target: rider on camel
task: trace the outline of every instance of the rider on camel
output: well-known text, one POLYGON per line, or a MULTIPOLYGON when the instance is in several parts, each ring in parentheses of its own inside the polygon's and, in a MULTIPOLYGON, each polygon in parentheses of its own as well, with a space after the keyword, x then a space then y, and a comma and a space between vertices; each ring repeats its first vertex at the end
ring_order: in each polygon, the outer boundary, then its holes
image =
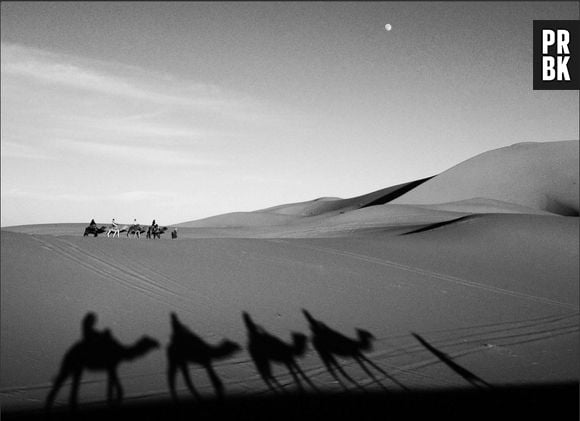
POLYGON ((109 328, 103 331, 99 331, 95 328, 97 317, 95 313, 89 312, 84 316, 82 323, 82 328, 83 342, 93 345, 97 343, 103 339, 109 339, 111 334, 109 328))

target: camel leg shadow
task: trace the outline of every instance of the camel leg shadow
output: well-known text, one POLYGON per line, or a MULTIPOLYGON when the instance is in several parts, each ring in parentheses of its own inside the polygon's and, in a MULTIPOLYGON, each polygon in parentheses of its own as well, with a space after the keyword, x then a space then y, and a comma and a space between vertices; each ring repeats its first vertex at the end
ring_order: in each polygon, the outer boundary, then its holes
POLYGON ((215 371, 212 365, 210 364, 205 366, 206 371, 215 390, 218 401, 222 401, 224 398, 224 387, 223 383, 215 371))
POLYGON ((72 385, 71 386, 69 402, 71 411, 76 412, 78 408, 78 398, 80 381, 82 373, 81 371, 76 371, 73 375, 72 385))
POLYGON ((194 386, 192 381, 191 378, 188 367, 185 365, 180 367, 184 378, 184 380, 189 390, 195 397, 197 399, 200 401, 202 400, 202 397, 194 386))
POLYGON ((262 363, 258 360, 255 361, 256 368, 260 376, 271 392, 278 394, 284 391, 284 387, 272 374, 270 365, 266 362, 262 363))
POLYGON ((108 384, 107 399, 109 406, 114 407, 118 407, 122 401, 123 397, 123 389, 118 377, 116 370, 110 370, 108 374, 108 384))
POLYGON ((179 400, 178 395, 176 389, 176 380, 177 372, 180 371, 182 375, 187 388, 197 401, 202 401, 202 397, 194 386, 192 381, 190 375, 187 365, 180 365, 170 364, 168 372, 168 380, 170 391, 171 396, 174 402, 178 404, 179 400))
POLYGON ((294 369, 300 378, 301 376, 304 381, 307 384, 315 391, 319 393, 320 393, 320 391, 316 386, 304 372, 300 367, 299 365, 295 364, 293 364, 294 369))
POLYGON ((372 378, 379 384, 386 389, 386 388, 368 369, 364 363, 368 364, 383 375, 383 376, 391 381, 403 389, 403 390, 408 391, 409 389, 404 385, 390 375, 383 369, 367 357, 362 354, 355 359, 367 374, 372 378))
POLYGON ((353 385, 363 391, 367 392, 367 390, 358 382, 351 377, 342 367, 335 358, 334 356, 330 355, 325 355, 320 357, 328 370, 331 374, 343 387, 343 388, 348 389, 336 373, 334 369, 335 369, 346 379, 353 385))

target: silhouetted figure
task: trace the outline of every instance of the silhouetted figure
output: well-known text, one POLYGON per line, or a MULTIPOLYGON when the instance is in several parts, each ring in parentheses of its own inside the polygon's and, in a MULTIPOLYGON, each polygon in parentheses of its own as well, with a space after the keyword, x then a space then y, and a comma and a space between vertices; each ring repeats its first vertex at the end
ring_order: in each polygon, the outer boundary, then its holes
POLYGON ((110 333, 109 331, 98 332, 95 327, 97 320, 97 316, 94 312, 90 312, 85 315, 82 321, 82 341, 88 343, 93 343, 101 339, 106 335, 110 333))
POLYGON ((372 342, 375 338, 370 332, 360 329, 356 330, 358 338, 352 339, 330 328, 322 322, 313 318, 308 311, 302 309, 303 313, 308 320, 312 334, 311 340, 314 348, 317 352, 330 374, 344 387, 344 385, 336 373, 335 369, 341 373, 345 378, 358 387, 361 387, 353 378, 346 373, 336 360, 335 356, 346 358, 353 358, 359 365, 375 382, 384 387, 366 366, 365 363, 370 365, 382 374, 406 390, 407 388, 389 375, 381 368, 361 353, 364 351, 370 351, 372 348, 372 342))
POLYGON ((205 368, 219 399, 223 398, 224 392, 224 386, 220 379, 217 375, 212 365, 212 361, 228 358, 237 352, 242 349, 237 343, 227 340, 223 340, 217 345, 210 345, 195 334, 179 321, 175 313, 171 313, 171 317, 172 335, 167 349, 168 367, 168 380, 171 396, 177 402, 177 395, 175 387, 177 371, 180 370, 187 386, 190 391, 196 398, 200 399, 200 396, 194 387, 189 374, 188 363, 192 363, 200 365, 205 368))
POLYGON ((153 339, 145 336, 131 346, 124 346, 116 340, 108 329, 102 332, 98 332, 94 328, 97 316, 93 313, 88 313, 84 318, 82 323, 83 339, 72 346, 65 355, 58 374, 55 379, 53 386, 47 398, 46 405, 47 411, 51 408, 58 392, 68 377, 72 377, 72 381, 69 404, 72 410, 76 410, 78 403, 78 394, 81 377, 84 369, 95 371, 106 371, 108 375, 107 398, 109 405, 120 404, 123 397, 123 390, 117 374, 118 365, 122 362, 135 360, 145 355, 152 350, 159 347, 159 343, 153 339))
POLYGON ((153 226, 148 227, 146 237, 148 239, 152 239, 150 238, 157 239, 155 238, 160 239, 162 234, 169 228, 167 227, 158 227, 157 224, 154 228, 153 226))
POLYGON ((450 368, 467 381, 472 385, 478 388, 492 388, 492 386, 476 375, 458 364, 447 354, 439 350, 429 343, 423 338, 419 335, 415 333, 411 332, 412 335, 426 348, 450 368))
POLYGON ((316 388, 303 372, 296 362, 296 358, 303 356, 306 350, 307 342, 307 338, 304 334, 292 332, 293 344, 288 344, 269 333, 260 326, 255 324, 247 312, 243 312, 243 319, 248 332, 248 350, 254 362, 258 372, 266 384, 272 391, 276 392, 275 384, 279 389, 283 389, 282 385, 278 382, 272 374, 271 364, 274 363, 284 364, 287 368, 300 389, 302 389, 302 385, 299 379, 299 374, 310 386, 316 390, 316 388))
MULTIPOLYGON (((96 238, 100 233, 104 233, 108 229, 104 226, 100 227, 100 228, 96 226, 96 224, 89 226, 85 228, 83 236, 88 236, 89 234, 93 234, 96 238)), ((94 223, 94 220, 90 222, 94 223)))
POLYGON ((134 224, 129 227, 127 231, 127 238, 131 235, 135 236, 140 239, 140 235, 146 232, 147 232, 147 228, 143 227, 142 227, 138 224, 134 224))
POLYGON ((96 228, 97 226, 97 225, 94 219, 92 219, 89 225, 89 228, 96 228))
POLYGON ((177 228, 174 228, 172 232, 171 233, 171 238, 173 239, 177 239, 178 234, 177 233, 177 228))

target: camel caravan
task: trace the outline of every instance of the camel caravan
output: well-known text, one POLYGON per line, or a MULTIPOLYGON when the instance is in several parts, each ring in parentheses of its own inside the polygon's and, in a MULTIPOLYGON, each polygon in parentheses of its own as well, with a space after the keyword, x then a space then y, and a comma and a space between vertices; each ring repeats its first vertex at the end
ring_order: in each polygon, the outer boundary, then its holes
MULTIPOLYGON (((146 234, 146 239, 161 239, 161 235, 167 231, 170 227, 159 227, 154 219, 150 226, 145 226, 138 224, 136 220, 130 225, 119 226, 113 217, 111 225, 98 227, 94 220, 91 220, 89 226, 85 228, 83 235, 85 237, 92 235, 96 237, 100 234, 105 233, 108 238, 120 237, 120 233, 126 233, 126 237, 136 238, 140 238, 142 234, 146 234)), ((172 239, 177 239, 177 230, 175 227, 171 233, 172 239)))

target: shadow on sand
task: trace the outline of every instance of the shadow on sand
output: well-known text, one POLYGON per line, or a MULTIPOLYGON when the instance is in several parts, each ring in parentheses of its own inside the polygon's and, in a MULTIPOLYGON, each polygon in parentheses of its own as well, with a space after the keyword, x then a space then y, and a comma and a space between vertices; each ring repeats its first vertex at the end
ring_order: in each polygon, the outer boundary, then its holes
POLYGON ((222 340, 218 345, 212 345, 206 342, 179 321, 175 313, 171 313, 171 319, 172 333, 170 343, 167 348, 168 372, 168 380, 170 392, 174 401, 178 400, 176 389, 176 377, 178 370, 182 373, 185 382, 192 395, 200 401, 201 397, 194 387, 189 373, 188 364, 193 363, 201 366, 206 370, 209 377, 215 390, 217 398, 221 400, 224 396, 224 387, 222 382, 213 368, 213 361, 225 359, 230 357, 242 349, 240 345, 230 340, 222 340))
POLYGON ((123 345, 114 337, 109 329, 99 332, 95 328, 97 318, 95 313, 86 313, 82 323, 83 338, 72 346, 65 354, 59 371, 47 398, 45 409, 49 412, 57 395, 66 380, 71 376, 72 380, 69 402, 70 409, 74 411, 78 408, 78 397, 80 382, 84 370, 106 372, 108 376, 107 387, 107 401, 110 406, 119 405, 123 398, 123 389, 117 373, 119 364, 132 361, 144 356, 151 351, 159 347, 159 343, 150 337, 144 336, 131 346, 123 345))
POLYGON ((367 366, 369 366, 396 384, 405 391, 407 388, 391 376, 384 370, 363 354, 363 351, 370 351, 372 348, 372 341, 376 338, 369 332, 362 329, 357 329, 357 339, 350 338, 337 331, 332 329, 322 322, 314 318, 308 311, 303 309, 302 311, 309 323, 312 334, 311 340, 314 348, 318 354, 328 371, 343 388, 348 389, 336 372, 337 371, 352 384, 364 391, 364 387, 350 376, 339 364, 335 357, 349 358, 354 359, 365 373, 377 384, 386 391, 387 389, 383 384, 367 366))
POLYGON ((317 390, 316 386, 309 379, 296 362, 296 359, 304 355, 307 347, 307 336, 303 334, 294 332, 292 334, 292 344, 287 343, 266 331, 263 327, 256 324, 247 312, 243 312, 242 317, 247 329, 248 339, 248 351, 254 363, 259 374, 270 390, 274 392, 283 391, 283 386, 275 377, 272 372, 272 364, 275 363, 285 365, 300 390, 304 391, 300 378, 301 377, 312 389, 317 390))
POLYGON ((493 387, 491 385, 470 371, 455 362, 450 356, 436 348, 419 335, 412 332, 412 336, 416 338, 423 346, 438 358, 453 371, 462 377, 473 386, 478 388, 490 390, 493 387))

